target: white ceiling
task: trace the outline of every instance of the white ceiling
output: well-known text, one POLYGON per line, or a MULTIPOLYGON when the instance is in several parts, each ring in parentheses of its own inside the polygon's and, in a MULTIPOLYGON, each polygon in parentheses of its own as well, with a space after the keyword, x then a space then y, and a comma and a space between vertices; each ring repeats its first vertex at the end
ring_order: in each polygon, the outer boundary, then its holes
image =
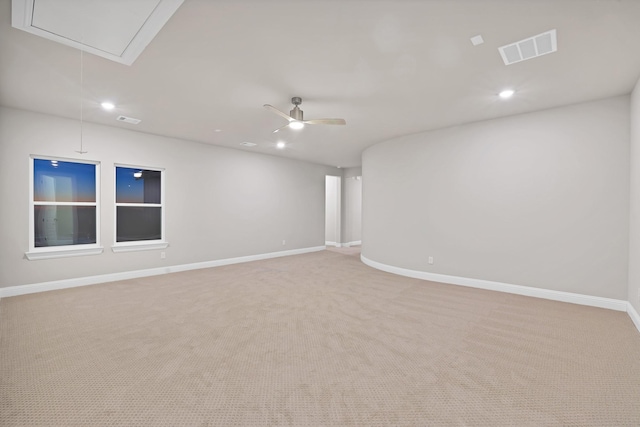
MULTIPOLYGON (((363 149, 378 142, 401 135, 629 93, 640 76, 640 1, 634 0, 274 0, 186 0, 131 67, 89 54, 84 54, 83 115, 86 121, 239 149, 290 157, 333 166, 359 166, 363 149), (497 48, 552 29, 557 29, 558 52, 505 67, 497 48), (300 131, 286 130, 273 135, 272 131, 286 122, 261 106, 267 103, 288 112, 291 96, 302 96, 305 119, 338 117, 347 120, 347 126, 308 126, 300 131), (518 92, 508 101, 498 99, 497 92, 509 86, 518 92), (143 119, 138 126, 115 121, 118 114, 143 119), (112 100, 118 107, 109 113, 98 106, 102 100, 112 100), (481 34, 486 43, 474 47, 469 38, 481 34), (280 138, 288 143, 286 150, 276 150, 275 145, 280 138), (253 149, 239 146, 244 140, 258 144, 253 149)), ((11 0, 0 0, 0 101, 2 105, 78 119, 80 115, 80 53, 76 49, 11 28, 11 0)))

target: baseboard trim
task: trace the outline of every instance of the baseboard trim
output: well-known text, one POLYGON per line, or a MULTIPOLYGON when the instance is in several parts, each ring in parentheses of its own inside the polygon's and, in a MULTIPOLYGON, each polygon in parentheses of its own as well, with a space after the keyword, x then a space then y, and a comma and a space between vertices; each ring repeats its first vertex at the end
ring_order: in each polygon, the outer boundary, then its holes
POLYGON ((450 284, 521 295, 552 300, 627 312, 630 305, 627 301, 615 299, 551 290, 491 281, 455 276, 446 275, 413 270, 387 265, 369 259, 362 255, 360 256, 363 263, 369 266, 383 271, 408 277, 450 284))
POLYGON ((325 250, 325 246, 312 247, 232 258, 210 261, 140 270, 84 277, 54 281, 0 288, 0 298, 9 297, 28 294, 104 283, 178 272, 199 269, 215 267, 261 260, 320 251, 325 250))
POLYGON ((633 306, 630 302, 627 302, 627 312, 632 321, 638 330, 639 333, 640 331, 640 316, 633 306))
POLYGON ((360 241, 355 241, 343 243, 333 242, 329 241, 325 241, 325 246, 344 247, 358 246, 362 244, 362 242, 360 241))

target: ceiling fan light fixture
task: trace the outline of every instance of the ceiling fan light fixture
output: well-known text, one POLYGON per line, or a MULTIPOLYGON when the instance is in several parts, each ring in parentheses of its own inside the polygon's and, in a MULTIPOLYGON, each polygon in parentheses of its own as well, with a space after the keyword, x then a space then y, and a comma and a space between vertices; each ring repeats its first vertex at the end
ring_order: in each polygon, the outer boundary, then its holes
POLYGON ((289 125, 290 128, 295 130, 299 130, 305 127, 303 122, 294 120, 295 121, 291 121, 289 125))

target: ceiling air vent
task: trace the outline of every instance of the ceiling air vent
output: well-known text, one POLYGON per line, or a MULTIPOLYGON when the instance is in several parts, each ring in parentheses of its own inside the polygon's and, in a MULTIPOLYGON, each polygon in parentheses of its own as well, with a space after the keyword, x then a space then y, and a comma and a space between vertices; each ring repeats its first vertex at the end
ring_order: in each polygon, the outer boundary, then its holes
POLYGON ((243 142, 239 144, 246 147, 254 147, 258 144, 250 142, 249 142, 243 142))
POLYGON ((138 124, 142 121, 139 119, 137 119, 121 115, 116 118, 117 121, 125 122, 131 124, 138 124))
POLYGON ((554 29, 544 33, 510 44, 498 48, 505 65, 509 65, 557 51, 557 45, 556 30, 554 29))

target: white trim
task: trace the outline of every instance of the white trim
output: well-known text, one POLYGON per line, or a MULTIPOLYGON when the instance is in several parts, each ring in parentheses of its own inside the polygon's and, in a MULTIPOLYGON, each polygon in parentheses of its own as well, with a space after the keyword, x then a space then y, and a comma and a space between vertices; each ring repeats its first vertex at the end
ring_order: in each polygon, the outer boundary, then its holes
POLYGON ((92 255, 100 254, 104 251, 101 245, 101 232, 101 164, 99 161, 83 159, 45 156, 29 154, 29 248, 25 255, 28 260, 36 260, 75 256, 92 255), (34 201, 34 194, 35 179, 34 172, 34 162, 36 159, 41 160, 53 160, 70 163, 89 164, 94 165, 95 178, 95 202, 50 202, 34 201), (46 247, 35 247, 35 235, 34 212, 35 206, 91 206, 96 208, 96 242, 91 244, 83 245, 61 245, 46 247))
POLYGON ((621 300, 552 290, 485 280, 439 274, 407 269, 387 265, 369 259, 362 255, 360 256, 363 263, 374 268, 391 273, 414 278, 450 284, 528 296, 583 305, 610 309, 618 311, 627 311, 629 303, 625 300, 621 300))
POLYGON ((346 247, 356 246, 360 246, 362 243, 359 239, 358 241, 354 241, 341 244, 346 247))
POLYGON ((144 203, 115 203, 116 208, 117 207, 163 207, 162 204, 144 203))
POLYGON ((84 286, 116 281, 171 273, 205 268, 209 268, 227 265, 274 258, 320 251, 326 250, 324 246, 313 247, 254 255, 195 263, 141 270, 107 274, 103 275, 77 278, 0 288, 0 298, 29 294, 40 292, 84 286))
POLYGON ((114 163, 114 167, 128 168, 133 169, 139 169, 157 171, 164 171, 165 169, 164 167, 154 166, 141 166, 140 164, 120 163, 114 163))
POLYGON ((632 321, 640 333, 640 316, 631 303, 632 302, 627 302, 627 312, 632 321))
POLYGON ((145 250, 162 249, 167 247, 168 243, 164 246, 159 246, 165 243, 166 236, 165 231, 165 220, 166 216, 165 199, 165 183, 166 169, 159 167, 151 167, 126 164, 114 163, 113 187, 114 195, 114 201, 117 200, 117 168, 130 169, 147 170, 160 172, 160 204, 150 203, 121 203, 115 202, 113 210, 114 223, 113 234, 113 241, 116 242, 112 247, 113 253, 145 250), (122 206, 127 207, 159 207, 161 210, 161 240, 142 240, 136 241, 141 247, 137 248, 133 248, 135 242, 117 242, 117 236, 118 222, 117 208, 122 206), (122 249, 119 247, 127 247, 127 249, 122 249))
POLYGON ((78 256, 97 255, 102 253, 104 249, 102 246, 94 246, 81 248, 77 247, 79 245, 68 245, 70 246, 54 247, 48 250, 32 250, 24 253, 28 260, 38 260, 58 258, 78 256))
POLYGON ((151 250, 164 249, 169 246, 169 242, 163 241, 142 241, 140 242, 130 242, 120 243, 114 244, 111 248, 114 253, 126 252, 139 251, 151 250))
POLYGON ((328 231, 333 231, 334 237, 338 242, 325 242, 325 245, 329 245, 337 247, 343 246, 339 242, 342 237, 341 229, 342 199, 342 177, 334 175, 325 175, 325 233, 328 231), (327 204, 327 197, 329 194, 329 190, 332 186, 335 191, 335 211, 330 213, 327 204), (335 230, 327 230, 327 217, 335 214, 335 230))
POLYGON ((67 202, 45 201, 39 201, 35 202, 34 200, 34 205, 41 206, 72 206, 70 207, 77 206, 83 206, 96 207, 96 202, 67 202))
POLYGON ((39 28, 32 25, 32 20, 34 0, 12 0, 12 23, 13 27, 62 44, 85 51, 110 60, 130 66, 144 50, 180 6, 184 0, 160 0, 153 11, 122 53, 119 55, 102 50, 39 28))

